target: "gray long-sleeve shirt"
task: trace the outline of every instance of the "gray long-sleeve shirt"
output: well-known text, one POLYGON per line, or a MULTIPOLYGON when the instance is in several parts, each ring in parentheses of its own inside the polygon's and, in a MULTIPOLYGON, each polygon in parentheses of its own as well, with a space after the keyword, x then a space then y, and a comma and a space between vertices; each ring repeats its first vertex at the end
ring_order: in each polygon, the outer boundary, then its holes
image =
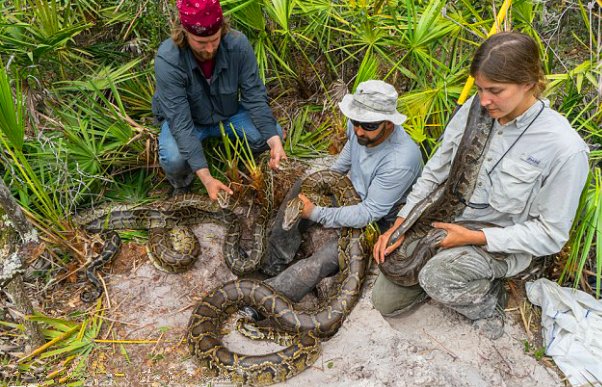
MULTIPOLYGON (((515 275, 528 267, 532 256, 541 256, 558 252, 567 241, 582 190, 588 175, 588 147, 563 116, 549 108, 549 101, 543 101, 545 108, 533 122, 543 104, 539 100, 523 114, 505 125, 496 121, 492 130, 492 139, 478 176, 477 185, 469 201, 473 203, 487 203, 490 207, 483 209, 466 208, 456 221, 471 220, 492 223, 500 227, 484 228, 488 251, 508 253, 508 276, 515 275), (502 157, 522 132, 533 120, 532 124, 506 155, 502 157), (499 163, 492 172, 493 166, 501 159, 499 163)), ((398 215, 405 218, 414 206, 447 178, 451 164, 459 145, 466 123, 471 100, 468 100, 447 126, 441 146, 427 164, 422 174, 408 196, 407 202, 398 215)))
POLYGON ((342 227, 363 227, 373 221, 377 221, 389 213, 393 207, 404 199, 412 185, 420 174, 422 167, 422 160, 420 152, 417 146, 401 126, 396 125, 394 130, 385 141, 374 147, 367 147, 359 144, 352 125, 348 122, 347 133, 348 140, 336 161, 330 169, 342 173, 349 173, 350 179, 362 202, 356 205, 333 208, 316 206, 310 215, 310 219, 321 224, 325 227, 337 228, 342 227))
POLYGON ((266 89, 258 74, 257 62, 250 44, 245 35, 238 31, 230 30, 221 40, 211 81, 207 82, 189 47, 179 48, 170 37, 162 43, 155 58, 156 90, 153 100, 153 112, 159 121, 167 120, 170 130, 176 141, 179 151, 188 162, 193 171, 207 167, 207 163, 201 144, 192 133, 195 126, 216 124, 236 114, 240 104, 248 111, 254 124, 266 140, 277 134, 276 121, 268 104, 266 89))

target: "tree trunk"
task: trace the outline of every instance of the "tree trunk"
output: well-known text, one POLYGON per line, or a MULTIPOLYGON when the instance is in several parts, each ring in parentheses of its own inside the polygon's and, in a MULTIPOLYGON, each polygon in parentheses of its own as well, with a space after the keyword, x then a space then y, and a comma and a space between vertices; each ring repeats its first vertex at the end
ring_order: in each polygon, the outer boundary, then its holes
POLYGON ((45 340, 36 323, 26 320, 25 316, 33 314, 33 306, 26 292, 22 278, 23 264, 27 259, 39 253, 41 247, 36 231, 26 218, 1 178, 0 181, 0 207, 6 215, 0 217, 0 286, 7 284, 4 289, 13 303, 17 312, 22 316, 30 346, 35 348, 44 344, 45 340), (3 220, 8 217, 8 221, 3 220))
POLYGON ((32 315, 34 311, 30 300, 25 290, 25 287, 21 275, 17 274, 7 286, 5 290, 11 299, 19 313, 23 314, 23 322, 30 345, 34 349, 44 344, 45 340, 39 329, 38 323, 25 319, 24 317, 28 315, 32 315))

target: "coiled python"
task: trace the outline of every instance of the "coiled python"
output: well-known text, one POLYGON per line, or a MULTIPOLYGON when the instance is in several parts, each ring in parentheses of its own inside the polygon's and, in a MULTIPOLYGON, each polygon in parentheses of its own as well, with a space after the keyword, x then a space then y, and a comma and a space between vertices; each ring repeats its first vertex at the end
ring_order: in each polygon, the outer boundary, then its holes
MULTIPOLYGON (((385 261, 379 265, 381 272, 391 281, 403 286, 410 286, 418 283, 418 274, 423 266, 434 254, 440 241, 445 237, 445 231, 438 229, 433 229, 431 225, 433 221, 446 222, 452 222, 466 207, 463 201, 469 200, 474 190, 485 153, 489 145, 490 135, 494 121, 480 104, 480 100, 477 94, 473 99, 469 112, 466 128, 451 166, 448 178, 430 194, 415 206, 404 221, 392 234, 388 246, 393 245, 401 236, 406 235, 404 241, 400 247, 387 257, 385 261)), ((476 229, 481 228, 482 223, 472 222, 462 224, 466 227, 476 229)))
POLYGON ((147 247, 149 257, 156 267, 166 272, 177 273, 187 270, 197 259, 200 249, 196 238, 189 227, 204 222, 217 222, 226 225, 225 240, 223 246, 223 252, 226 264, 234 274, 240 275, 254 271, 260 264, 265 250, 267 234, 266 229, 272 207, 271 184, 273 176, 269 172, 263 174, 263 191, 266 197, 262 199, 263 204, 254 228, 254 243, 249 255, 239 247, 240 233, 240 223, 237 216, 223 204, 211 202, 207 197, 191 194, 178 195, 166 201, 144 206, 131 206, 123 205, 100 208, 74 218, 75 222, 83 227, 86 231, 94 233, 103 233, 105 242, 98 257, 90 263, 86 269, 86 274, 91 284, 90 288, 81 293, 80 298, 85 302, 93 302, 102 294, 103 288, 96 274, 96 270, 112 260, 119 250, 121 243, 119 236, 114 230, 133 229, 149 230, 149 239, 147 247))
MULTIPOLYGON (((299 310, 294 303, 263 282, 247 279, 232 281, 214 289, 200 300, 195 308, 188 324, 187 339, 191 352, 203 366, 213 373, 228 377, 235 383, 262 385, 283 381, 302 371, 316 361, 320 352, 319 339, 334 335, 358 301, 368 262, 365 250, 363 230, 358 229, 342 228, 338 244, 340 268, 336 292, 315 311, 299 310), (222 342, 221 328, 227 318, 245 305, 253 306, 268 319, 273 328, 278 331, 291 333, 296 336, 291 345, 281 351, 264 355, 246 355, 235 353, 226 348, 222 342)), ((357 204, 361 201, 347 177, 330 171, 321 171, 311 175, 302 182, 302 192, 314 191, 333 194, 338 204, 342 206, 357 204)))

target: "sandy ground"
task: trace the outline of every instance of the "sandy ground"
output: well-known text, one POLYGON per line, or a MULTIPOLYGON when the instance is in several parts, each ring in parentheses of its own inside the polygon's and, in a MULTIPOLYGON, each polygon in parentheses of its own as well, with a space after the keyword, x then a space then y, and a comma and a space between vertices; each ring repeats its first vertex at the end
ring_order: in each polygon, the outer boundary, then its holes
MULTIPOLYGON (((377 271, 373 268, 368 278, 360 301, 337 334, 322 344, 322 355, 314 365, 282 385, 383 386, 554 386, 563 384, 554 371, 524 352, 524 340, 527 336, 522 327, 511 319, 506 325, 504 337, 494 342, 480 335, 468 320, 454 312, 429 301, 407 314, 393 318, 383 318, 370 304, 370 290, 377 271)), ((201 225, 194 230, 201 242, 204 252, 191 270, 181 274, 169 274, 158 271, 145 257, 142 246, 131 245, 122 252, 113 266, 113 274, 107 277, 111 307, 107 310, 106 317, 112 328, 107 337, 118 340, 154 340, 148 344, 106 345, 91 358, 91 373, 87 385, 140 386, 187 386, 200 385, 223 386, 231 385, 227 380, 206 378, 189 354, 183 338, 193 305, 206 291, 236 277, 228 271, 221 257, 222 228, 214 225, 201 225)), ((275 349, 276 345, 251 342, 235 332, 228 335, 225 341, 231 349, 248 353, 262 353, 275 349)))
MULTIPOLYGON (((502 339, 492 341, 480 335, 464 317, 429 300, 408 313, 394 318, 383 318, 370 304, 371 287, 378 270, 373 266, 366 280, 361 299, 337 334, 322 344, 322 355, 313 366, 281 385, 302 386, 557 386, 564 384, 554 370, 524 351, 524 342, 528 337, 516 312, 510 312, 502 339)), ((105 315, 111 329, 103 337, 118 340, 151 340, 141 344, 105 344, 91 358, 88 385, 119 386, 224 386, 233 385, 226 379, 209 379, 191 357, 185 342, 185 330, 193 308, 206 291, 236 278, 224 264, 221 251, 224 227, 204 223, 194 229, 202 247, 201 256, 190 271, 179 274, 169 274, 159 271, 147 260, 143 246, 131 244, 124 248, 112 266, 110 275, 106 276, 110 303, 105 315)), ((234 331, 226 336, 224 341, 230 349, 243 353, 267 353, 279 348, 276 344, 250 341, 234 331)), ((324 168, 331 160, 311 163, 314 170, 324 168)), ((242 209, 238 212, 248 225, 254 220, 242 209)), ((301 302, 307 305, 317 301, 315 296, 309 295, 301 302)), ((309 247, 319 244, 320 233, 315 233, 309 247)))

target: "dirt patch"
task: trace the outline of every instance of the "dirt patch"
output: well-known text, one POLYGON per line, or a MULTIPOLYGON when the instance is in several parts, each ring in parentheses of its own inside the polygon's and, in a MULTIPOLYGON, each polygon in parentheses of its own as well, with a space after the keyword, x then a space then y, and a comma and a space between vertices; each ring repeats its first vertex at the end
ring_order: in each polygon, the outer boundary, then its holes
MULTIPOLYGON (((409 313, 395 318, 383 318, 370 304, 371 285, 377 274, 373 266, 367 281, 362 298, 338 333, 322 345, 322 355, 314 365, 289 381, 290 385, 432 386, 518 385, 541 386, 561 385, 561 381, 554 371, 524 352, 524 342, 528 337, 519 320, 517 309, 512 306, 503 337, 495 342, 480 335, 464 317, 430 300, 409 313)), ((118 273, 113 273, 108 281, 111 307, 105 314, 112 330, 104 336, 117 340, 147 340, 148 344, 101 345, 91 358, 89 385, 116 386, 189 386, 210 383, 215 386, 231 385, 226 379, 209 379, 190 357, 184 338, 187 325, 193 306, 206 291, 236 278, 223 263, 221 248, 224 229, 219 226, 207 224, 194 228, 204 251, 192 269, 183 274, 168 274, 159 271, 147 261, 118 273)), ((264 353, 280 348, 273 344, 252 342, 232 332, 225 339, 228 346, 243 353, 264 353)))
MULTIPOLYGON (((550 386, 563 384, 554 370, 525 351, 525 340, 532 341, 533 332, 525 332, 519 310, 523 295, 523 283, 517 282, 510 288, 514 301, 510 303, 504 337, 494 342, 480 335, 466 318, 430 300, 406 314, 393 318, 384 318, 370 305, 371 286, 377 276, 377 269, 372 267, 365 284, 362 297, 338 333, 322 344, 322 354, 316 363, 289 381, 286 385, 385 386, 474 386, 489 385, 512 386, 550 386)), ((96 386, 193 386, 207 384, 214 386, 232 385, 228 380, 209 378, 205 370, 200 368, 191 357, 185 340, 187 324, 194 306, 207 291, 236 278, 224 264, 222 250, 225 228, 219 225, 204 224, 194 228, 203 252, 192 268, 184 273, 170 274, 159 271, 149 262, 143 245, 136 243, 125 244, 116 260, 110 267, 111 275, 104 275, 108 291, 104 301, 105 326, 101 338, 115 341, 110 343, 99 343, 89 359, 89 376, 85 385, 96 386)), ((280 348, 276 344, 251 342, 232 331, 224 340, 228 348, 245 353, 266 353, 280 348)), ((61 309, 84 309, 77 295, 82 285, 71 284, 70 299, 53 304, 61 309)), ((252 201, 248 201, 237 211, 245 224, 244 233, 249 235, 253 219, 252 201)), ((317 232, 301 253, 307 255, 323 236, 317 232)), ((309 294, 302 302, 311 306, 318 298, 309 294)), ((329 281, 323 282, 318 293, 327 294, 329 281)), ((243 247, 248 250, 249 240, 243 240, 243 247)), ((312 168, 319 169, 324 165, 315 163, 312 168)))

